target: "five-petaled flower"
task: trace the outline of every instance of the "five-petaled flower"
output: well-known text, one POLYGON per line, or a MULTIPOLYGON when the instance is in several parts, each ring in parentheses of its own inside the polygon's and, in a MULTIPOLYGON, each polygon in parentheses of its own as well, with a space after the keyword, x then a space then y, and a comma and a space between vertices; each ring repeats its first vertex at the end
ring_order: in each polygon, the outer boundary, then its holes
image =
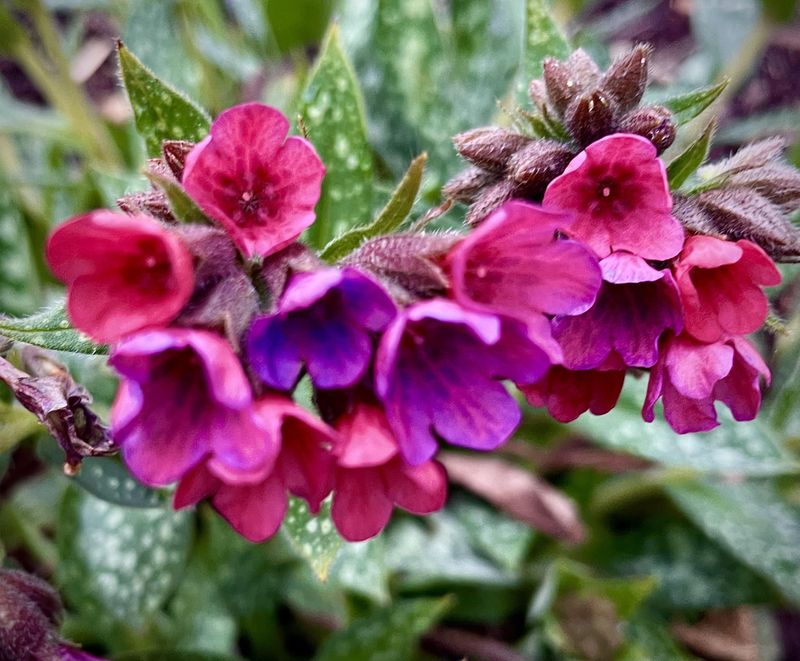
POLYGON ((95 340, 102 342, 114 342, 136 331, 168 324, 177 316, 192 294, 194 283, 191 255, 178 237, 152 218, 140 215, 130 216, 98 210, 72 218, 54 231, 47 244, 46 257, 55 275, 68 285, 67 311, 73 324, 95 340))
POLYGON ((563 174, 549 184, 543 199, 543 207, 573 212, 576 220, 565 230, 569 236, 584 241, 602 258, 617 250, 629 251, 646 259, 665 260, 674 257, 682 248, 685 233, 679 221, 671 215, 672 201, 664 167, 653 144, 641 136, 630 134, 613 134, 591 144, 570 162, 563 174))
POLYGON ((285 289, 275 313, 254 320, 248 335, 248 355, 251 367, 267 386, 281 390, 289 390, 295 385, 304 363, 315 386, 325 389, 350 387, 362 378, 368 367, 373 353, 373 335, 384 329, 397 313, 394 302, 378 283, 353 268, 324 268, 316 271, 296 274, 285 289))
POLYGON ((210 135, 195 146, 186 159, 182 182, 187 192, 208 216, 222 225, 246 256, 268 256, 293 242, 315 219, 314 207, 319 199, 325 169, 311 143, 297 136, 286 137, 290 123, 277 109, 258 103, 247 103, 227 109, 219 115, 211 126, 210 135))

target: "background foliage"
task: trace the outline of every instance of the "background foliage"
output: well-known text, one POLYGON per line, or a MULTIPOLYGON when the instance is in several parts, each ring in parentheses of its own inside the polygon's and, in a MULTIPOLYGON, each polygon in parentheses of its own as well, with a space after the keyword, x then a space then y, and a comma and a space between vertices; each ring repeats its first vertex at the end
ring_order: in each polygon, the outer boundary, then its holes
MULTIPOLYGON (((74 479, 63 476, 56 447, 4 391, 0 392, 0 553, 4 565, 25 567, 53 580, 69 605, 63 635, 115 660, 149 660, 474 658, 479 659, 760 659, 800 658, 797 642, 800 600, 800 329, 798 269, 786 267, 784 284, 773 295, 779 332, 761 334, 775 375, 761 419, 744 425, 725 420, 712 434, 677 436, 661 421, 645 426, 634 403, 644 384, 632 378, 622 404, 609 415, 560 426, 531 409, 518 435, 496 459, 476 458, 471 469, 498 476, 496 489, 477 484, 457 462, 448 463, 454 485, 447 509, 425 520, 398 515, 384 535, 364 543, 343 545, 325 515, 314 520, 295 502, 281 535, 263 546, 243 542, 209 511, 173 513, 168 494, 143 488, 113 459, 89 459, 74 479), (522 480, 519 492, 504 488, 509 473, 522 480)), ((18 321, 57 300, 60 291, 41 258, 48 229, 65 218, 149 186, 140 169, 164 137, 193 139, 202 135, 210 116, 241 100, 260 100, 280 107, 313 140, 329 170, 316 224, 306 239, 332 257, 361 239, 353 230, 379 213, 406 172, 397 194, 374 221, 389 229, 439 202, 438 189, 460 166, 449 137, 468 128, 510 120, 509 114, 545 55, 562 55, 569 49, 559 24, 603 66, 615 51, 638 39, 655 43, 653 97, 672 96, 728 78, 732 81, 710 109, 686 125, 687 140, 664 156, 667 162, 702 135, 712 111, 722 115, 715 154, 776 131, 791 140, 790 158, 798 165, 800 35, 794 2, 783 0, 624 1, 452 0, 3 0, 0 4, 0 301, 0 334, 77 353, 60 354, 106 414, 116 385, 96 346, 69 330, 58 308, 18 321), (123 39, 120 61, 131 107, 121 86, 113 50, 116 37, 123 39)), ((458 209, 436 223, 458 226, 458 209)))

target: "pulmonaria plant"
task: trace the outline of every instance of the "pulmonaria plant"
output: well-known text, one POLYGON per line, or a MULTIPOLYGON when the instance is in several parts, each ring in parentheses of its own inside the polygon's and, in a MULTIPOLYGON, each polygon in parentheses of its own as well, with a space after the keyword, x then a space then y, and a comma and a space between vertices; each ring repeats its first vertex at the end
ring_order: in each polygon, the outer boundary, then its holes
POLYGON ((800 207, 800 175, 780 159, 782 145, 773 139, 750 146, 720 164, 705 166, 676 191, 673 167, 660 156, 675 138, 679 123, 666 106, 640 105, 648 80, 649 48, 639 45, 602 72, 582 50, 563 61, 545 60, 543 80, 530 83, 531 109, 519 112, 525 130, 484 127, 455 136, 455 146, 471 166, 444 186, 445 199, 468 204, 464 233, 425 233, 423 221, 400 233, 380 234, 366 218, 355 242, 346 234, 318 255, 299 240, 314 218, 325 168, 308 140, 288 135, 289 121, 274 108, 252 102, 223 111, 199 144, 169 140, 147 169, 156 188, 118 201, 126 216, 98 210, 68 221, 49 239, 48 258, 55 273, 68 285, 70 319, 81 331, 112 345, 110 362, 122 379, 112 414, 112 434, 133 474, 149 486, 177 483, 174 505, 183 508, 207 499, 235 530, 253 542, 270 538, 280 527, 292 497, 302 499, 315 514, 330 497, 333 523, 346 540, 365 540, 385 528, 396 506, 419 515, 442 508, 448 491, 445 470, 435 457, 442 443, 472 451, 493 451, 514 435, 522 416, 515 389, 565 423, 588 411, 600 416, 615 407, 627 375, 650 372, 643 418, 654 420, 656 401, 662 400, 666 421, 679 433, 707 430, 718 424, 715 401, 724 402, 738 421, 756 417, 769 371, 746 335, 761 328, 769 311, 764 289, 781 281, 774 261, 800 257, 798 233, 785 216, 800 207), (194 204, 198 223, 179 223, 175 191, 194 204), (311 387, 313 411, 298 405, 298 383, 311 387))

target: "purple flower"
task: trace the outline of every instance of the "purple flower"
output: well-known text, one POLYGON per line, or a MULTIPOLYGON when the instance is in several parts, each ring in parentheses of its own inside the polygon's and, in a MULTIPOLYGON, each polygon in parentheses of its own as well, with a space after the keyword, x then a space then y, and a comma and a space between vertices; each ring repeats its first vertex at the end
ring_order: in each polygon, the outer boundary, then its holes
POLYGON ((576 370, 593 370, 617 354, 626 366, 650 367, 658 360, 658 340, 667 328, 679 332, 682 327, 682 312, 676 286, 669 271, 652 269, 643 259, 629 253, 616 252, 600 262, 605 281, 594 306, 580 316, 555 318, 552 333, 562 346, 565 367, 576 370))
POLYGON ((387 419, 395 435, 402 454, 410 465, 421 465, 436 453, 438 436, 450 443, 478 450, 492 450, 507 440, 519 423, 520 411, 514 399, 499 381, 506 378, 524 384, 535 382, 558 356, 544 318, 544 326, 540 328, 486 314, 468 311, 452 301, 434 299, 413 305, 402 311, 385 332, 378 349, 375 368, 376 390, 385 407, 387 419))
POLYGON ((374 347, 371 334, 383 330, 395 316, 396 308, 391 298, 376 282, 353 268, 327 268, 313 272, 301 273, 294 276, 286 289, 274 314, 256 319, 251 326, 248 338, 248 356, 253 370, 268 385, 279 390, 289 390, 295 385, 304 363, 315 385, 323 389, 343 388, 354 385, 366 373, 374 347))
POLYGON ((275 462, 278 445, 254 414, 252 392, 241 365, 229 345, 220 337, 207 331, 183 329, 143 331, 120 343, 110 358, 110 363, 123 377, 112 412, 112 432, 131 471, 143 482, 150 485, 164 485, 175 481, 204 458, 208 458, 209 469, 225 480, 248 482, 275 462))

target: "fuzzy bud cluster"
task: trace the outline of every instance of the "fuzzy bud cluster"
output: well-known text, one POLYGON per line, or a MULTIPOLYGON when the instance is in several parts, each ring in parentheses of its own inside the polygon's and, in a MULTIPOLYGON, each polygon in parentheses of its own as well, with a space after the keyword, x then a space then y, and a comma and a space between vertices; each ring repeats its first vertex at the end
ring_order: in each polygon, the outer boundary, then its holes
POLYGON ((525 116, 552 127, 561 127, 549 137, 534 137, 508 129, 493 127, 474 129, 454 136, 455 148, 472 166, 449 181, 442 190, 445 198, 468 204, 467 223, 476 225, 493 210, 513 197, 540 202, 548 184, 560 174, 579 151, 602 137, 615 133, 638 134, 653 143, 660 154, 675 140, 676 128, 668 109, 655 105, 639 106, 648 82, 649 46, 640 45, 615 60, 604 74, 581 48, 564 61, 548 58, 543 62, 543 78, 530 82, 529 93, 536 112, 525 116))

